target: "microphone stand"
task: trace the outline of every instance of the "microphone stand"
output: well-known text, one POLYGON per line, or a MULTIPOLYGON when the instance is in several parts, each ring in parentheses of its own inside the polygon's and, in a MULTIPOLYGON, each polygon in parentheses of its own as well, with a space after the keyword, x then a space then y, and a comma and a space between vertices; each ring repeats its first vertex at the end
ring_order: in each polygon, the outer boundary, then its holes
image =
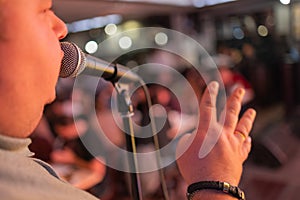
POLYGON ((138 171, 138 166, 136 154, 136 147, 132 121, 133 111, 133 107, 126 87, 121 84, 117 83, 119 84, 114 84, 117 92, 117 99, 118 109, 120 113, 123 120, 123 124, 125 133, 126 141, 126 145, 127 151, 132 152, 128 154, 128 156, 129 168, 131 172, 130 173, 131 185, 132 183, 131 190, 132 196, 134 200, 142 200, 142 195, 141 190, 140 179, 137 169, 138 171))

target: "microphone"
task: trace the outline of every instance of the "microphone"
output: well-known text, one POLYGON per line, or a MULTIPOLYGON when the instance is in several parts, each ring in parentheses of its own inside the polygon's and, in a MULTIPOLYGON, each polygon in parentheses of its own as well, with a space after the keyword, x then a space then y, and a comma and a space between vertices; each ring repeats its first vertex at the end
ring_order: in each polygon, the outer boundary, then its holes
POLYGON ((81 74, 91 75, 92 76, 101 77, 108 81, 115 82, 119 81, 120 78, 124 82, 136 82, 142 79, 138 75, 131 71, 126 67, 119 64, 114 64, 100 59, 84 53, 76 44, 68 42, 61 42, 61 48, 64 52, 64 56, 62 60, 60 72, 59 76, 63 78, 70 77, 75 77, 81 74))

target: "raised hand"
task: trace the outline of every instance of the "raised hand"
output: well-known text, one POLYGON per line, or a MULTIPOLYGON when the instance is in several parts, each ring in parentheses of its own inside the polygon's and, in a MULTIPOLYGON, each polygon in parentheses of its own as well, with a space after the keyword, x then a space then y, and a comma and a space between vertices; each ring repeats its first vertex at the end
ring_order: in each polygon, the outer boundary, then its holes
POLYGON ((239 120, 239 116, 242 101, 245 91, 241 88, 237 88, 228 99, 225 107, 219 119, 217 118, 216 101, 219 87, 217 82, 211 82, 204 93, 200 105, 200 117, 198 129, 191 134, 184 135, 179 142, 176 153, 177 155, 177 163, 180 171, 183 177, 188 184, 200 181, 226 181, 233 185, 238 185, 241 177, 243 163, 247 158, 251 148, 251 139, 249 136, 256 114, 255 110, 251 109, 247 110, 239 120))

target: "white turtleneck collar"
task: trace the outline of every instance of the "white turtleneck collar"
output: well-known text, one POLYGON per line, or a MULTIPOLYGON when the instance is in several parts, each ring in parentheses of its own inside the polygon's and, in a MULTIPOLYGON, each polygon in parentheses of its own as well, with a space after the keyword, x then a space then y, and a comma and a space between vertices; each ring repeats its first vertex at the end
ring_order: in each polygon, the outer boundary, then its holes
POLYGON ((33 156, 34 154, 34 153, 30 151, 28 147, 31 142, 31 139, 29 138, 17 138, 6 136, 0 134, 0 149, 17 153, 21 154, 25 156, 33 156))

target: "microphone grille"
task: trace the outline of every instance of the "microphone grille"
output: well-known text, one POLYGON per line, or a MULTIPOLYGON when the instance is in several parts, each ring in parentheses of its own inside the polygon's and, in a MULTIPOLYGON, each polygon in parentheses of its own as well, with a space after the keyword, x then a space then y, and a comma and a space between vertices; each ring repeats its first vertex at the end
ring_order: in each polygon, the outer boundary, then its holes
POLYGON ((67 42, 61 42, 61 49, 63 50, 64 54, 64 56, 62 60, 60 72, 59 76, 63 78, 70 77, 75 77, 81 73, 84 69, 86 65, 86 59, 85 55, 79 47, 73 43, 67 42))

